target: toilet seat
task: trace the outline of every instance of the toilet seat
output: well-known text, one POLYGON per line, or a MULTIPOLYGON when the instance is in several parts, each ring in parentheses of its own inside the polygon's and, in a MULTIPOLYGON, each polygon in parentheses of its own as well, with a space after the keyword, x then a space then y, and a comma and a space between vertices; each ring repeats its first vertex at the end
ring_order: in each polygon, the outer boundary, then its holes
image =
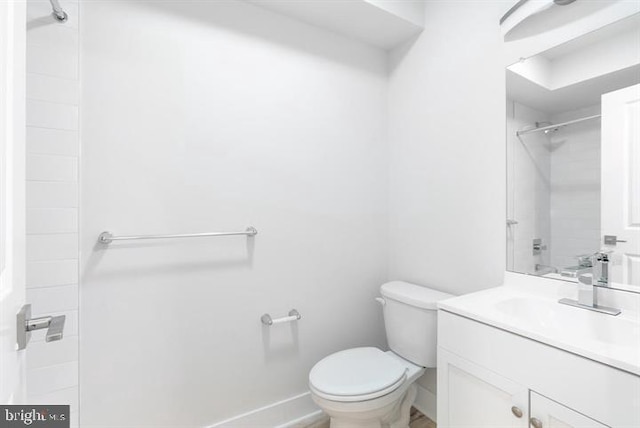
POLYGON ((364 347, 345 350, 332 354, 316 364, 311 371, 309 377, 310 387, 315 394, 328 400, 344 402, 350 402, 371 400, 388 394, 399 388, 405 382, 407 375, 407 367, 397 359, 376 348, 370 347, 364 347))

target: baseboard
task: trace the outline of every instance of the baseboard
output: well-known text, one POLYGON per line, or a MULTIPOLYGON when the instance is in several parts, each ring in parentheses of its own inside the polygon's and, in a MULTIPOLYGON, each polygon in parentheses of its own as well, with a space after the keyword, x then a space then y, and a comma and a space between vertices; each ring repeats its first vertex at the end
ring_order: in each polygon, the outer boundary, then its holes
MULTIPOLYGON (((302 394, 283 400, 271 404, 219 422, 207 428, 269 427, 282 428, 295 428, 308 426, 325 418, 324 414, 311 399, 310 391, 302 394)), ((436 395, 425 388, 417 384, 417 395, 413 406, 436 423, 436 395)))
POLYGON ((417 394, 416 399, 414 403, 414 407, 429 418, 435 422, 437 422, 437 414, 436 410, 437 406, 436 395, 430 391, 420 385, 416 384, 417 388, 417 394))
POLYGON ((293 428, 293 427, 309 425, 322 417, 322 412, 311 399, 310 391, 302 394, 261 407, 245 413, 222 421, 208 427, 210 428, 259 427, 293 428))
POLYGON ((303 428, 313 426, 322 422, 329 420, 328 416, 321 410, 318 410, 314 412, 279 426, 274 428, 303 428))

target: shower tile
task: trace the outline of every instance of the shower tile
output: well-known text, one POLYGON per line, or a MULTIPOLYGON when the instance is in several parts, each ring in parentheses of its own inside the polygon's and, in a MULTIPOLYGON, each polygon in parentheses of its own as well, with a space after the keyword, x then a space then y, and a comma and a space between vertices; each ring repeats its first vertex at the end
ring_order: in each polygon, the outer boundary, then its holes
POLYGON ((26 176, 27 180, 36 181, 77 181, 78 175, 78 159, 74 157, 50 155, 28 155, 26 165, 26 176))
POLYGON ((49 16, 49 19, 36 19, 27 21, 27 44, 28 48, 35 46, 45 46, 55 50, 61 47, 77 51, 79 46, 79 31, 66 25, 61 25, 49 16))
POLYGON ((73 131, 33 127, 27 127, 26 132, 27 152, 35 154, 50 154, 72 156, 79 156, 79 137, 77 131, 73 131))
POLYGON ((44 208, 39 209, 28 209, 26 212, 26 230, 27 234, 44 234, 67 233, 73 233, 78 231, 78 212, 77 208, 54 208, 50 209, 44 208))
POLYGON ((26 96, 28 99, 39 100, 67 104, 78 105, 79 101, 79 81, 40 74, 28 73, 26 83, 26 96))
POLYGON ((74 233, 61 233, 59 234, 33 235, 27 235, 27 261, 32 262, 56 260, 78 259, 78 234, 74 233))
POLYGON ((27 288, 32 288, 54 286, 59 285, 76 284, 78 281, 78 260, 58 260, 56 261, 34 262, 27 262, 26 271, 26 282, 27 288))
POLYGON ((78 383, 78 362, 74 361, 61 364, 34 369, 27 369, 27 387, 30 395, 35 396, 50 393, 55 391, 72 387, 78 383))
POLYGON ((26 204, 27 208, 73 208, 78 207, 78 184, 71 182, 35 182, 31 181, 26 183, 26 204))
POLYGON ((78 130, 78 107, 73 105, 26 99, 26 121, 27 126, 32 126, 46 128, 73 130, 78 130))
POLYGON ((71 426, 78 426, 78 256, 78 202, 79 112, 80 92, 79 71, 79 5, 77 0, 63 0, 62 5, 70 18, 62 25, 51 17, 51 5, 48 0, 27 0, 26 11, 27 43, 26 108, 26 187, 27 210, 26 215, 27 297, 33 305, 33 316, 52 315, 66 315, 63 341, 44 343, 45 331, 33 332, 27 356, 29 402, 48 404, 71 404, 71 426))
POLYGON ((65 334, 63 340, 52 342, 30 342, 26 355, 27 363, 27 369, 34 369, 78 360, 78 336, 69 336, 65 334))
POLYGON ((49 46, 42 46, 34 45, 27 48, 26 68, 28 73, 37 73, 50 75, 70 79, 77 79, 79 74, 78 69, 78 52, 74 49, 69 49, 62 46, 53 49, 49 46))
POLYGON ((78 392, 78 386, 72 387, 38 395, 33 394, 29 394, 28 401, 31 404, 37 405, 42 404, 49 404, 53 405, 58 404, 67 404, 71 406, 71 411, 77 410, 79 401, 78 392))
POLYGON ((42 313, 48 313, 61 312, 67 310, 77 310, 79 297, 78 289, 78 285, 70 285, 66 286, 61 286, 27 289, 27 299, 32 305, 32 309, 42 313))
POLYGON ((28 262, 33 261, 49 261, 53 260, 78 259, 78 234, 73 233, 71 234, 54 234, 32 235, 27 235, 26 240, 26 258, 28 262))

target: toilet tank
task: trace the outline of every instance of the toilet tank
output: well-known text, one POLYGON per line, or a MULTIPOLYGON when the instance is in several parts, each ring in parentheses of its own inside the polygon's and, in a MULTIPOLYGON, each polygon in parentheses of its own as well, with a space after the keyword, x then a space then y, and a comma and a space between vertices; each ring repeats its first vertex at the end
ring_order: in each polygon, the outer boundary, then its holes
POLYGON ((423 367, 436 367, 437 306, 437 302, 454 296, 440 291, 401 281, 393 281, 382 285, 380 290, 383 297, 383 308, 385 327, 388 344, 392 351, 405 359, 423 367))

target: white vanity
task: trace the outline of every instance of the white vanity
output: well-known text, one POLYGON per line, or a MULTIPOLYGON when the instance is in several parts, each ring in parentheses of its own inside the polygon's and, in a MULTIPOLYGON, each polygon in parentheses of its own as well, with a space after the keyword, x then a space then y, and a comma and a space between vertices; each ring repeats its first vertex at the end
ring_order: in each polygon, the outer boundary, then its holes
POLYGON ((439 305, 438 336, 438 427, 500 428, 505 427, 561 428, 613 427, 638 428, 640 422, 640 295, 610 290, 599 290, 599 298, 603 303, 623 309, 621 315, 613 316, 559 304, 560 298, 574 298, 577 292, 575 284, 507 272, 503 286, 444 301, 439 305))

